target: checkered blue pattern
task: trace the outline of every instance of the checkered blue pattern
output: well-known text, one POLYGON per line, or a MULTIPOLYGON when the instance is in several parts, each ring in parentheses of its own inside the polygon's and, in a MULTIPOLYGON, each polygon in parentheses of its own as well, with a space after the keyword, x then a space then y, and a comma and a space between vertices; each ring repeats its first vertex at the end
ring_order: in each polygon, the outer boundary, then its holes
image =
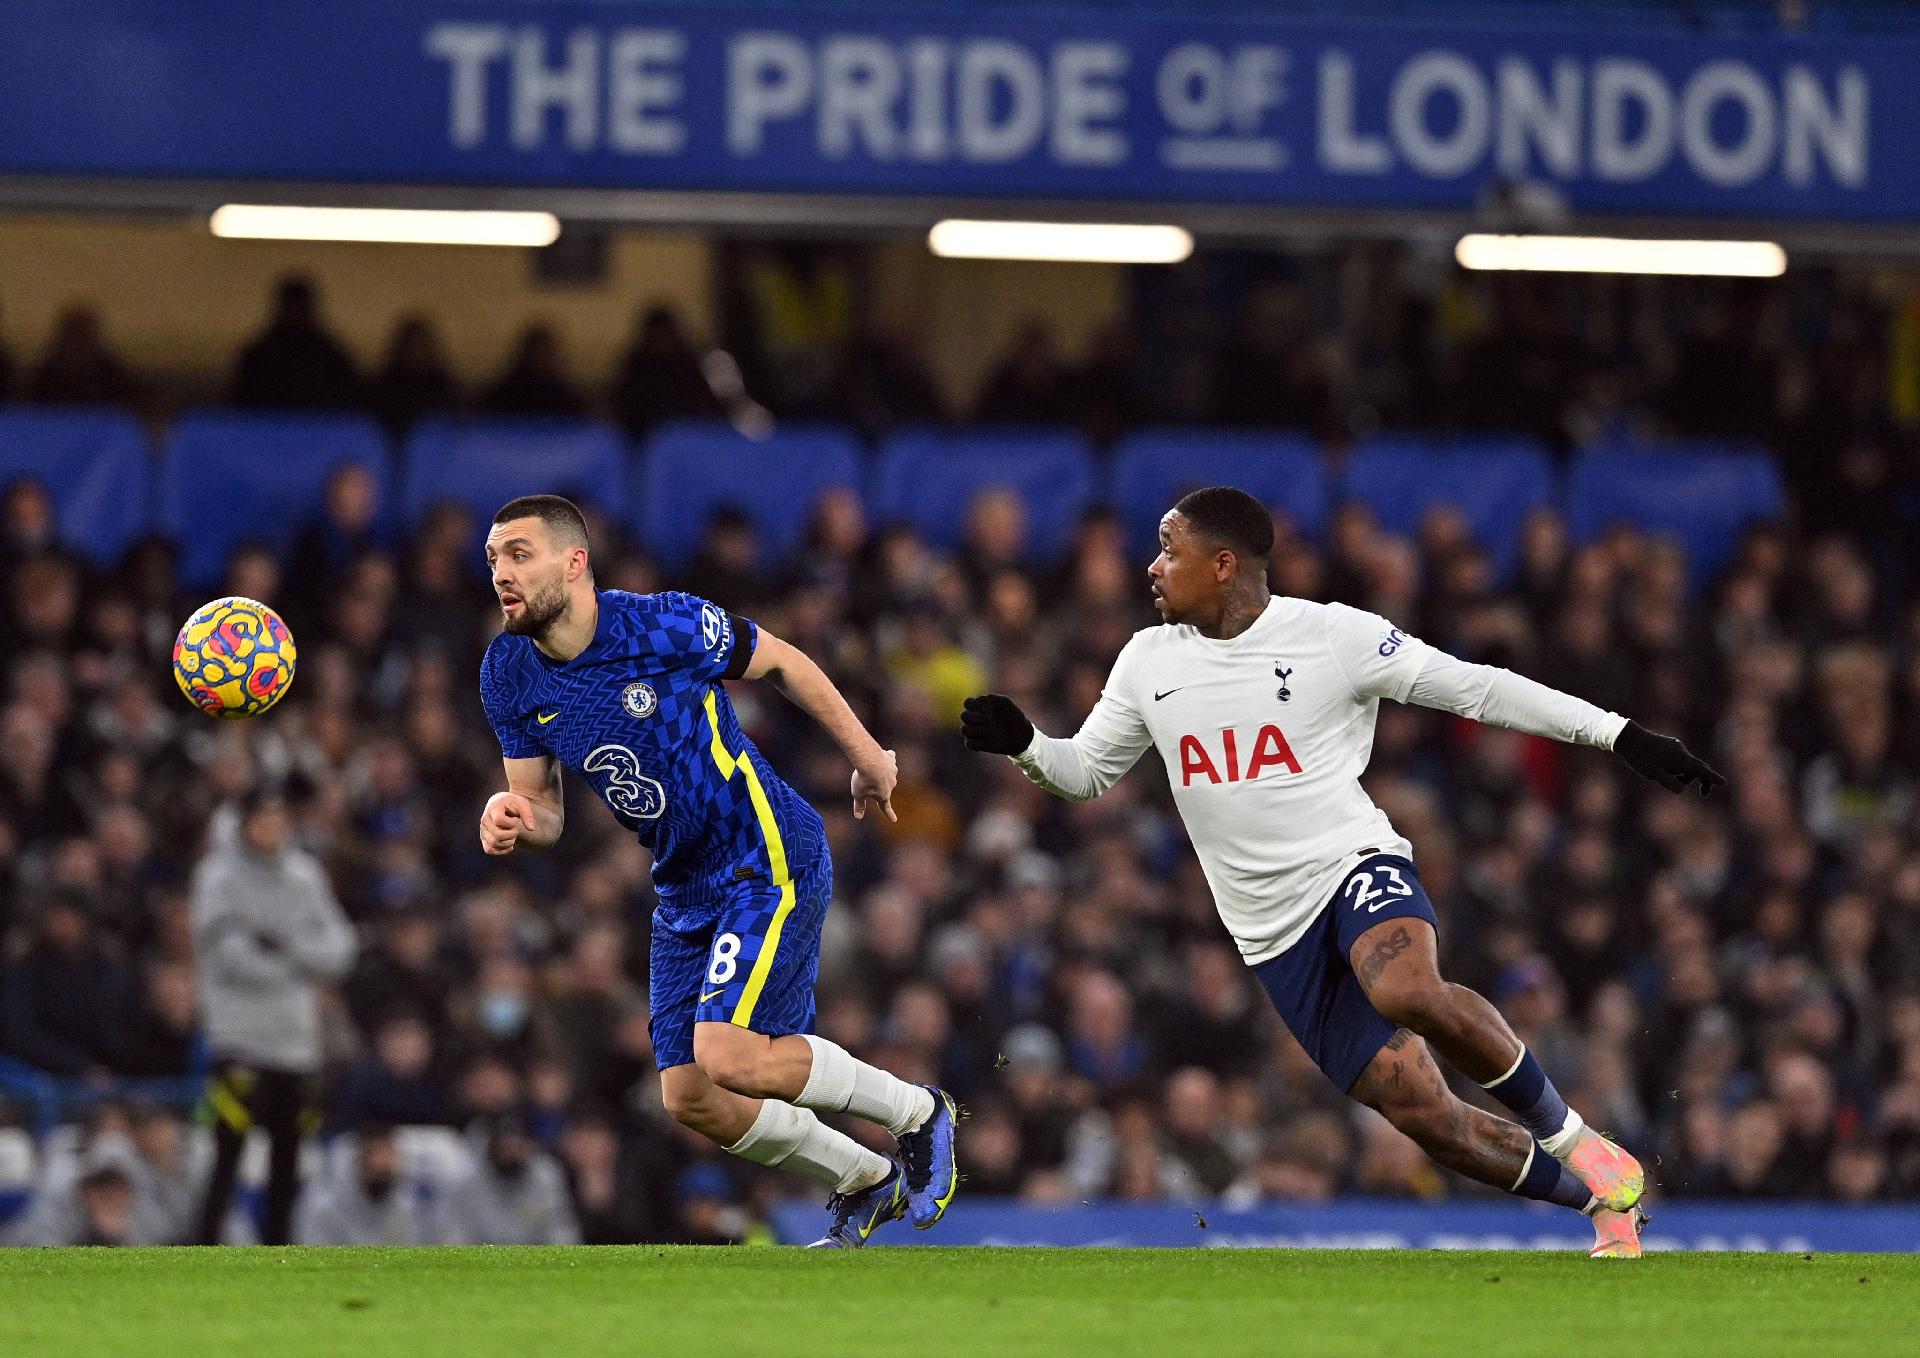
MULTIPOLYGON (((739 1013, 755 964, 766 948, 780 898, 779 890, 764 882, 744 883, 731 892, 711 923, 675 927, 656 916, 649 963, 650 1033, 659 1070, 692 1062, 695 1022, 732 1022, 739 1013)), ((822 929, 832 894, 832 869, 825 858, 795 880, 795 905, 783 922, 766 978, 745 1025, 755 1032, 771 1036, 813 1032, 822 929)))
POLYGON ((796 880, 826 861, 825 829, 813 808, 781 780, 743 731, 720 680, 737 646, 753 647, 758 629, 704 599, 684 593, 639 594, 604 589, 594 641, 564 665, 542 655, 528 637, 502 634, 488 648, 481 670, 482 703, 507 759, 551 755, 582 777, 652 853, 659 921, 674 929, 711 926, 742 884, 771 882, 770 853, 742 772, 725 777, 714 757, 706 704, 712 696, 722 745, 730 756, 752 760, 796 880))

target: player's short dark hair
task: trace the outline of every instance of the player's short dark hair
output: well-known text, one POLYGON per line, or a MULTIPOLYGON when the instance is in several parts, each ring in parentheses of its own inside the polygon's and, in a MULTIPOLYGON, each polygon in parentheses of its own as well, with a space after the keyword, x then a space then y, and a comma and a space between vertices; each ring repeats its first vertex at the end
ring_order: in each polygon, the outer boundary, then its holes
POLYGON ((1182 497, 1173 508, 1188 521, 1193 531, 1246 557, 1264 560, 1270 555, 1274 542, 1272 517, 1266 507, 1252 495, 1233 487, 1213 486, 1195 490, 1182 497))
POLYGON ((572 501, 558 495, 540 494, 517 498, 502 506, 492 520, 493 527, 520 518, 538 518, 557 542, 585 547, 589 545, 586 521, 580 510, 572 501))

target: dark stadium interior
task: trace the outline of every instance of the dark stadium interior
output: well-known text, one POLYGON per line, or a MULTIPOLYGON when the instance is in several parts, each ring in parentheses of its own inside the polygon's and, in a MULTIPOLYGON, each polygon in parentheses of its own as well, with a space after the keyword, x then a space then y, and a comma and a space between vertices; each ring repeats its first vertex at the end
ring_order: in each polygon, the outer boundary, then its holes
POLYGON ((0 32, 0 1285, 0 1354, 404 1353, 831 1352, 910 1341, 920 1354, 1465 1352, 1488 1358, 1629 1343, 1642 1357, 1905 1352, 1920 1256, 1920 69, 1920 4, 1899 0, 206 0, 6 0, 0 32), (897 819, 851 809, 892 751, 897 819), (595 598, 577 576, 577 516, 598 586, 671 599, 595 598))
MULTIPOLYGON (((26 1136, 66 1121, 37 1157, 49 1199, 121 1164, 137 1195, 132 1239, 176 1239, 203 1169, 185 1121, 200 1064, 187 894, 222 807, 259 772, 287 780, 302 843, 323 859, 362 946, 326 1012, 325 1126, 324 1173, 355 1173, 352 1148, 406 1126, 407 1172, 426 1175, 513 1115, 566 1180, 553 1239, 715 1241, 757 1236, 783 1183, 674 1127, 662 1112, 644 1022, 650 896, 645 855, 577 785, 570 831, 551 854, 483 859, 472 820, 500 776, 472 680, 496 621, 470 510, 395 504, 411 458, 452 457, 497 415, 606 420, 631 477, 660 427, 681 418, 832 422, 864 461, 897 430, 941 422, 992 444, 997 425, 1071 430, 1095 474, 1088 502, 988 495, 967 509, 965 536, 939 547, 854 493, 831 494, 797 527, 723 508, 676 531, 695 550, 659 560, 632 516, 588 503, 602 585, 688 588, 753 617, 816 657, 900 758, 899 824, 851 821, 839 753, 769 687, 735 685, 743 723, 827 819, 839 880, 821 968, 821 1032, 908 1079, 936 1080, 968 1103, 967 1191, 1032 1201, 1318 1202, 1346 1192, 1429 1200, 1476 1192, 1331 1088, 1288 1038, 1231 951, 1152 760, 1095 804, 1063 805, 957 741, 960 698, 993 687, 1016 695, 1045 731, 1071 733, 1129 633, 1152 622, 1138 534, 1104 489, 1138 431, 1200 425, 1308 451, 1333 503, 1321 524, 1282 514, 1274 589, 1373 608, 1458 656, 1511 667, 1686 739, 1732 777, 1732 796, 1667 799, 1604 756, 1387 703, 1367 788, 1416 846, 1452 977, 1489 995, 1591 1121, 1642 1151, 1666 1195, 1878 1201, 1920 1191, 1920 557, 1920 312, 1884 274, 1799 268, 1777 282, 1471 276, 1406 249, 1356 247, 1306 256, 1224 252, 1137 276, 1093 343, 1068 356, 1036 313, 964 401, 950 401, 911 339, 844 318, 789 326, 730 281, 713 341, 642 301, 633 349, 612 373, 575 370, 536 322, 489 382, 455 381, 425 315, 398 328, 384 357, 329 336, 325 288, 284 287, 277 322, 203 382, 242 406, 362 411, 378 419, 370 480, 339 476, 270 552, 205 519, 108 555, 72 538, 35 480, 5 488, 0 853, 8 1164, 35 1164, 26 1136), (1386 530, 1361 489, 1369 446, 1400 434, 1526 447, 1556 477, 1596 444, 1650 444, 1649 458, 1762 447, 1786 493, 1758 522, 1681 541, 1628 527, 1570 530, 1580 505, 1490 510, 1488 542, 1444 508, 1386 530), (300 679, 269 721, 209 724, 168 690, 164 658, 179 620, 214 592, 274 600, 300 641, 300 679), (712 380, 712 344, 739 358, 744 390, 712 380), (409 437, 451 413, 449 442, 409 437)), ((112 355, 114 297, 88 298, 42 352, 0 352, 8 410, 108 404, 139 413, 143 458, 189 456, 177 395, 112 355)), ((752 269, 862 273, 857 247, 750 247, 752 269)), ((41 1210, 15 1217, 15 1233, 66 1229, 41 1210)), ((486 1229, 444 1215, 437 1239, 486 1229)))

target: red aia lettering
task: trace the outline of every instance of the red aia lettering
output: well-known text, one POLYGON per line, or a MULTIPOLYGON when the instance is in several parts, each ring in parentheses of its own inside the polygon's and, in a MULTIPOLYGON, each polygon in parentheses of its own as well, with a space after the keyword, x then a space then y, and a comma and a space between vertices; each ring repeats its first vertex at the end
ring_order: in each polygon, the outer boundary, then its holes
POLYGON ((1209 782, 1218 784, 1221 780, 1205 748, 1195 736, 1183 735, 1180 744, 1183 786, 1190 786, 1196 774, 1204 774, 1209 782))
POLYGON ((1179 745, 1183 786, 1191 786, 1196 777, 1204 777, 1209 783, 1234 782, 1255 779, 1267 767, 1279 767, 1293 774, 1301 774, 1302 768, 1281 730, 1276 725, 1266 724, 1258 732, 1250 759, 1244 771, 1240 770, 1236 732, 1230 728, 1222 731, 1222 753, 1226 772, 1223 780, 1219 767, 1199 738, 1192 735, 1183 735, 1179 745))
POLYGON ((1268 765, 1279 766, 1296 775, 1302 772, 1301 767, 1283 734, 1276 725, 1264 725, 1257 738, 1252 760, 1244 777, 1250 779, 1257 777, 1261 770, 1268 765))

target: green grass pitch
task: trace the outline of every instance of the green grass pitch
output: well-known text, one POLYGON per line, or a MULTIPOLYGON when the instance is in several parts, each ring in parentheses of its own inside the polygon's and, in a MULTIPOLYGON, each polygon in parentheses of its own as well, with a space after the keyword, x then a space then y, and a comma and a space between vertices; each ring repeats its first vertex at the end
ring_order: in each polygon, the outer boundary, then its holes
POLYGON ((280 1358, 533 1358, 641 1354, 678 1358, 871 1354, 1003 1358, 1042 1354, 1169 1355, 1581 1355, 1875 1355, 1914 1351, 1920 1329, 1920 1256, 1661 1254, 1636 1263, 1537 1253, 1214 1250, 878 1249, 846 1254, 783 1249, 585 1248, 0 1251, 0 1354, 42 1358, 260 1354, 280 1358))

